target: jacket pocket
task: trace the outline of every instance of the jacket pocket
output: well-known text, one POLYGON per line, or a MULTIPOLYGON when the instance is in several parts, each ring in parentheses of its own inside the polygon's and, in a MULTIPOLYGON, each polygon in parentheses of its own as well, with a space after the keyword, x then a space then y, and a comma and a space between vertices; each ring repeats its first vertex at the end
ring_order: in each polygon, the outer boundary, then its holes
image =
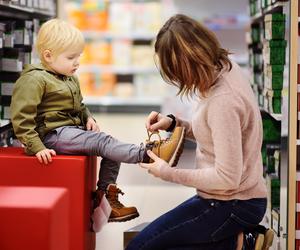
POLYGON ((213 241, 218 241, 222 240, 231 236, 236 232, 237 233, 246 228, 250 228, 256 226, 256 224, 253 224, 246 221, 233 213, 231 213, 230 217, 216 230, 212 233, 211 237, 213 241))

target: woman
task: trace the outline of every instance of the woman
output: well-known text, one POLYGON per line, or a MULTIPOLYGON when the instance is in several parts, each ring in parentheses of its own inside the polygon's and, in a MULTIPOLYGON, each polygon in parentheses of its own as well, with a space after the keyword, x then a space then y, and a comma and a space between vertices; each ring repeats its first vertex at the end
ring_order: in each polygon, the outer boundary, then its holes
MULTIPOLYGON (((170 131, 176 126, 182 126, 186 128, 188 138, 195 140, 197 144, 196 155, 196 169, 184 169, 172 168, 164 161, 149 151, 147 155, 155 161, 150 164, 140 164, 151 174, 164 180, 196 188, 198 194, 172 210, 161 216, 144 229, 128 246, 127 250, 156 249, 219 249, 226 250, 239 248, 242 240, 242 232, 253 229, 262 219, 266 210, 267 196, 267 190, 262 176, 263 170, 260 148, 262 144, 262 124, 260 111, 250 86, 238 65, 228 58, 228 52, 221 47, 216 37, 213 33, 196 21, 184 15, 175 15, 166 22, 157 35, 155 46, 155 50, 161 74, 165 81, 175 86, 179 89, 178 95, 196 95, 197 103, 194 108, 192 120, 188 122, 172 115, 166 116, 152 111, 146 120, 146 128, 151 131, 163 130, 170 131)), ((272 240, 265 241, 260 244, 265 244, 263 249, 267 249, 272 240)))

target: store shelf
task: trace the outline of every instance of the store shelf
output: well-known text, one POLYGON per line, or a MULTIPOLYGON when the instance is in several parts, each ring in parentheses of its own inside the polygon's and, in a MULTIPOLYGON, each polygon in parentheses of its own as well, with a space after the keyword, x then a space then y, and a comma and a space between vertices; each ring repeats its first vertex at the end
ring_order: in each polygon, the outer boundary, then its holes
POLYGON ((31 8, 24 6, 17 5, 11 4, 6 1, 0 1, 0 16, 4 16, 5 17, 26 19, 31 18, 48 18, 53 17, 57 14, 55 12, 51 12, 39 9, 31 8))
POLYGON ((95 97, 90 96, 86 96, 85 98, 84 96, 83 102, 87 105, 92 105, 113 106, 118 106, 122 105, 131 106, 147 106, 151 105, 160 106, 162 103, 162 98, 156 97, 129 97, 125 98, 119 97, 108 97, 110 96, 99 97, 95 96, 95 97))
POLYGON ((94 40, 105 39, 119 39, 138 40, 152 40, 156 37, 156 33, 150 33, 142 32, 144 33, 138 32, 132 32, 120 33, 112 32, 106 31, 108 32, 102 31, 104 32, 98 31, 84 31, 83 34, 86 39, 94 40))
POLYGON ((87 65, 81 65, 79 69, 78 68, 78 73, 98 73, 96 74, 105 73, 125 74, 137 74, 154 73, 158 73, 158 69, 155 67, 134 66, 122 66, 106 65, 88 64, 90 65, 85 64, 87 65))
POLYGON ((265 9, 262 11, 251 17, 251 23, 256 23, 262 21, 260 20, 264 18, 264 15, 271 13, 276 12, 281 8, 290 3, 287 1, 283 1, 281 2, 277 2, 273 5, 269 6, 265 9))
POLYGON ((163 98, 153 97, 129 97, 125 98, 117 97, 110 97, 106 96, 102 97, 98 97, 84 97, 83 101, 90 111, 95 113, 99 112, 118 113, 140 113, 142 114, 149 113, 154 110, 160 111, 163 102, 163 98))

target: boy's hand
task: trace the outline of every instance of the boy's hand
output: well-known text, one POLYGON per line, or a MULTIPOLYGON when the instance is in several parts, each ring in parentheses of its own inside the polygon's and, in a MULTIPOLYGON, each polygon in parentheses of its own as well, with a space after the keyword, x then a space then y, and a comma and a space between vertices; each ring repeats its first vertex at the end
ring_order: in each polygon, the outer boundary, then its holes
POLYGON ((42 150, 37 153, 36 152, 36 156, 41 164, 42 163, 43 163, 47 165, 48 163, 52 162, 52 155, 55 156, 56 154, 56 152, 52 149, 46 149, 42 150))
POLYGON ((94 120, 94 119, 90 117, 87 119, 86 128, 87 130, 91 130, 96 132, 100 132, 100 129, 98 125, 94 120))

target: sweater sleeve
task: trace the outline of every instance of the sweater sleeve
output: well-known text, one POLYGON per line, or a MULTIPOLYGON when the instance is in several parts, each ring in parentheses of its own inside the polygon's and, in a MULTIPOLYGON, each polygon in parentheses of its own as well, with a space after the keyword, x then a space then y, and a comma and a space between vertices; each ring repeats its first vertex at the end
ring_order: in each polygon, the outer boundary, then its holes
POLYGON ((170 181, 188 186, 194 187, 206 193, 216 192, 220 194, 225 194, 239 187, 241 179, 243 164, 242 139, 242 115, 241 104, 233 95, 222 95, 216 97, 211 100, 207 107, 207 116, 206 114, 207 123, 211 131, 215 161, 213 167, 197 169, 186 169, 162 168, 161 171, 161 178, 170 181))
POLYGON ((177 124, 175 125, 178 126, 185 127, 186 131, 186 136, 188 139, 195 140, 195 139, 192 129, 191 122, 181 119, 176 117, 177 124))
POLYGON ((41 102, 44 91, 43 84, 34 77, 30 75, 25 74, 19 78, 16 82, 14 86, 11 104, 11 119, 14 131, 17 138, 24 144, 26 153, 32 155, 46 148, 42 142, 38 134, 35 130, 36 126, 35 118, 37 115, 37 107, 41 102))

